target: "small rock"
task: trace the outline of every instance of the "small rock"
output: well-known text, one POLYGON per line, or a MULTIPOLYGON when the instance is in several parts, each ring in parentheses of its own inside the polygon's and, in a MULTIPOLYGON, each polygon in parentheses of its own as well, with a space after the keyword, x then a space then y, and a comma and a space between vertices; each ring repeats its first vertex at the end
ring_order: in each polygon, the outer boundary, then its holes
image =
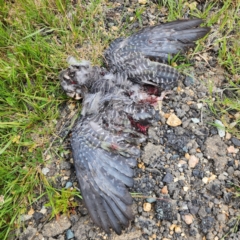
POLYGON ((220 174, 218 177, 218 180, 223 181, 227 179, 227 178, 224 174, 220 174))
POLYGON ((189 159, 188 164, 190 168, 194 168, 198 163, 199 161, 199 159, 193 155, 191 155, 189 159))
POLYGON ((44 214, 42 215, 46 214, 47 210, 45 206, 44 205, 40 211, 40 213, 44 214))
POLYGON ((37 224, 38 224, 43 217, 44 215, 40 212, 34 212, 33 217, 37 224))
POLYGON ((168 190, 167 186, 165 186, 161 189, 161 193, 164 194, 168 194, 168 190))
POLYGON ((156 233, 155 235, 154 233, 151 237, 153 238, 151 239, 156 239, 157 237, 156 233))
POLYGON ((206 217, 207 215, 206 209, 203 205, 202 208, 201 206, 198 212, 199 217, 202 218, 206 217))
POLYGON ((186 161, 182 160, 180 160, 178 164, 178 167, 182 167, 185 163, 186 165, 186 161))
POLYGON ((232 137, 231 140, 234 145, 238 147, 240 147, 240 140, 234 137, 232 137))
POLYGON ((50 171, 49 168, 43 168, 42 171, 43 174, 46 175, 48 175, 46 174, 50 171))
POLYGON ((190 225, 191 223, 192 225, 193 220, 193 216, 190 214, 186 214, 188 215, 184 215, 183 218, 186 224, 190 225))
POLYGON ((162 181, 166 183, 170 183, 173 182, 173 175, 170 173, 166 173, 166 174, 163 179, 162 181))
POLYGON ((34 210, 32 207, 28 212, 28 215, 33 215, 35 211, 34 210))
POLYGON ((208 183, 208 177, 204 177, 203 179, 202 177, 202 182, 206 184, 208 183))
POLYGON ((187 76, 184 81, 184 85, 187 87, 194 84, 195 80, 193 77, 189 76, 187 76))
POLYGON ((60 163, 60 168, 63 170, 69 170, 71 168, 71 164, 69 162, 65 161, 64 161, 60 163))
POLYGON ((175 229, 176 225, 174 224, 173 224, 168 228, 172 231, 175 229))
POLYGON ((24 214, 20 216, 20 221, 24 222, 29 220, 34 216, 30 215, 24 214))
POLYGON ((147 0, 138 0, 138 3, 142 5, 145 5, 147 2, 147 0))
POLYGON ((34 239, 35 239, 37 233, 37 229, 32 227, 32 226, 29 225, 19 237, 19 240, 34 239))
POLYGON ((191 119, 193 123, 199 123, 201 121, 197 118, 193 118, 191 119))
POLYGON ((155 145, 149 142, 146 146, 145 145, 144 152, 142 158, 144 163, 148 165, 149 164, 153 161, 153 159, 157 158, 161 152, 162 150, 163 152, 163 147, 158 145, 155 145))
POLYGON ((208 217, 204 217, 202 220, 201 225, 201 230, 206 234, 212 227, 214 222, 214 218, 207 216, 208 217))
POLYGON ((218 214, 217 216, 217 220, 220 222, 225 223, 226 221, 226 215, 224 214, 218 214))
POLYGON ((218 135, 214 135, 213 137, 210 137, 206 139, 205 146, 206 148, 204 154, 207 158, 215 160, 214 161, 215 169, 217 173, 223 172, 226 165, 228 161, 227 157, 226 159, 227 146, 218 135))
POLYGON ((62 214, 58 220, 51 221, 45 225, 44 226, 42 232, 43 236, 48 237, 53 237, 57 235, 61 234, 66 230, 71 227, 71 223, 67 217, 68 216, 63 215, 62 214))
POLYGON ((231 165, 227 170, 228 174, 231 175, 234 173, 234 169, 231 165))
POLYGON ((167 121, 167 124, 170 126, 174 127, 178 126, 182 124, 182 122, 173 112, 169 117, 167 121))
POLYGON ((149 212, 151 209, 151 204, 149 203, 144 203, 143 206, 143 208, 145 212, 149 212))
POLYGON ((237 177, 240 177, 240 171, 238 170, 234 171, 234 174, 233 175, 237 177))
POLYGON ((181 233, 182 231, 180 226, 176 226, 174 230, 176 233, 181 233))
POLYGON ((218 131, 218 135, 221 137, 224 137, 225 135, 225 127, 221 121, 219 120, 215 120, 215 124, 218 126, 216 126, 218 131))
POLYGON ((66 233, 66 236, 67 240, 73 239, 74 238, 74 234, 69 228, 66 233))
POLYGON ((117 31, 119 29, 117 28, 119 27, 115 26, 110 27, 113 29, 111 30, 117 31))
POLYGON ((227 132, 225 136, 226 141, 227 140, 230 140, 231 138, 231 134, 227 132))
POLYGON ((216 179, 217 177, 217 176, 213 174, 208 178, 208 182, 210 182, 216 179))
POLYGON ((170 202, 166 200, 158 199, 155 205, 156 218, 159 220, 163 220, 172 221, 177 217, 172 208, 172 204, 175 204, 172 202, 170 202))
POLYGON ((197 103, 198 110, 199 108, 200 110, 203 106, 203 104, 201 103, 197 103))
POLYGON ((65 186, 66 190, 67 189, 73 186, 72 182, 67 182, 65 186))
POLYGON ((234 147, 235 146, 229 146, 227 149, 228 153, 237 153, 234 151, 236 151, 234 147))
POLYGON ((151 203, 156 202, 156 198, 148 198, 145 200, 149 203, 151 203))

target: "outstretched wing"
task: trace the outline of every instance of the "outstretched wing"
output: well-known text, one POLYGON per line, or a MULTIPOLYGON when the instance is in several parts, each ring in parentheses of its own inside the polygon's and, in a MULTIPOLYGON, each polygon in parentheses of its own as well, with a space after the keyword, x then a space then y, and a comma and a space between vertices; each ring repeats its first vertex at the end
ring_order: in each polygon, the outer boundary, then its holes
POLYGON ((109 228, 113 228, 116 233, 120 234, 121 232, 122 226, 128 226, 129 221, 133 219, 133 214, 131 208, 132 202, 132 198, 127 189, 126 186, 131 187, 133 186, 133 172, 132 167, 136 166, 136 159, 139 155, 140 151, 138 148, 122 143, 122 137, 110 135, 95 122, 89 121, 86 119, 77 124, 75 129, 73 132, 71 141, 73 153, 74 162, 77 176, 84 201, 92 219, 98 226, 103 228, 106 232, 110 232, 109 228))
POLYGON ((105 52, 105 58, 109 66, 113 71, 120 72, 126 72, 130 79, 137 82, 155 85, 160 87, 163 89, 171 88, 178 79, 180 75, 177 70, 165 64, 159 62, 166 62, 168 58, 180 52, 183 53, 189 48, 195 46, 194 42, 207 34, 211 29, 207 27, 198 27, 203 21, 200 19, 194 19, 192 20, 179 20, 164 24, 145 28, 125 39, 122 38, 115 40, 105 52), (153 62, 151 60, 154 60, 158 62, 153 62))

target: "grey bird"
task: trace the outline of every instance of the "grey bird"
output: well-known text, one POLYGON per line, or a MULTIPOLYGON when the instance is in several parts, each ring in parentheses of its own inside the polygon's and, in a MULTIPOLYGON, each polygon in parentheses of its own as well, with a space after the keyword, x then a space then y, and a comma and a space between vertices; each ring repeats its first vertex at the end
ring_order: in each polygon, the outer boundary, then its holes
POLYGON ((202 19, 180 20, 145 28, 129 37, 115 39, 104 53, 107 68, 93 66, 87 61, 78 61, 71 56, 68 60, 70 66, 60 73, 61 86, 66 91, 67 95, 76 99, 82 99, 82 109, 81 114, 72 131, 71 144, 75 168, 82 196, 89 213, 94 223, 109 233, 111 228, 119 235, 134 217, 131 207, 133 201, 127 187, 133 187, 133 169, 136 165, 136 160, 140 155, 139 145, 147 140, 147 128, 159 120, 159 111, 155 107, 161 98, 160 93, 173 87, 180 77, 179 72, 174 68, 166 64, 167 60, 178 53, 184 53, 188 49, 195 46, 194 42, 203 37, 211 30, 207 27, 198 27, 203 22, 202 19))

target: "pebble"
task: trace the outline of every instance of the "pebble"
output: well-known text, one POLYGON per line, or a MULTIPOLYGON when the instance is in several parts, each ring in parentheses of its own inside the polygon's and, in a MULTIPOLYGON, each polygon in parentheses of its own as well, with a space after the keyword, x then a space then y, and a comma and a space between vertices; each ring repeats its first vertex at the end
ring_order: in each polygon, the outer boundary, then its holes
POLYGON ((47 210, 45 206, 43 206, 40 211, 40 213, 44 214, 42 215, 46 214, 47 210))
POLYGON ((226 221, 226 215, 224 214, 218 214, 217 216, 217 220, 220 222, 225 223, 226 221))
POLYGON ((143 205, 143 209, 145 212, 149 212, 151 209, 151 204, 147 202, 148 203, 144 203, 143 205))
POLYGON ((226 141, 227 140, 230 140, 231 138, 231 134, 227 132, 225 136, 226 141))
POLYGON ((38 224, 41 219, 42 219, 44 215, 40 212, 34 212, 33 217, 37 224, 38 224))
POLYGON ((199 108, 200 110, 203 106, 203 104, 201 103, 197 103, 198 110, 199 108))
POLYGON ((236 148, 235 150, 234 146, 229 146, 227 149, 228 153, 236 153, 236 148))
POLYGON ((66 233, 66 236, 67 240, 73 239, 74 238, 74 234, 69 228, 66 233))
POLYGON ((173 113, 171 114, 170 115, 167 120, 167 124, 170 126, 174 127, 178 126, 182 124, 182 121, 173 113))
POLYGON ((183 218, 186 224, 190 225, 191 224, 192 224, 194 219, 192 215, 190 214, 186 214, 188 215, 184 215, 183 218))
POLYGON ((194 167, 198 164, 199 160, 198 158, 193 155, 191 155, 189 159, 188 164, 190 168, 196 168, 194 167))
POLYGON ((48 175, 46 174, 50 171, 49 168, 42 168, 42 172, 44 175, 48 175))
POLYGON ((168 190, 167 186, 165 186, 161 189, 161 193, 164 194, 168 194, 168 190))
POLYGON ((184 85, 187 87, 194 84, 195 80, 192 76, 187 76, 184 81, 184 85))
POLYGON ((192 122, 196 124, 200 122, 200 119, 196 118, 192 118, 192 120, 191 118, 192 122))
POLYGON ((72 182, 67 182, 65 186, 66 190, 67 189, 73 186, 72 182))
POLYGON ((203 179, 202 177, 202 182, 206 184, 207 184, 209 180, 208 181, 208 177, 204 177, 203 179))
POLYGON ((177 233, 181 233, 182 231, 180 226, 176 226, 174 229, 175 232, 177 233))
POLYGON ((144 5, 147 3, 147 0, 138 0, 139 4, 144 5))
POLYGON ((150 203, 156 202, 156 198, 147 198, 146 201, 150 203))
POLYGON ((24 222, 29 220, 34 216, 32 215, 24 214, 20 216, 20 221, 24 222))
POLYGON ((173 178, 174 179, 172 174, 168 172, 168 174, 167 172, 162 181, 166 183, 170 183, 173 182, 173 178))
POLYGON ((61 215, 58 219, 59 220, 55 220, 51 221, 44 225, 44 226, 42 230, 42 235, 46 237, 53 237, 57 235, 62 234, 63 232, 71 227, 71 223, 69 219, 65 215, 61 215))
POLYGON ((221 121, 219 120, 215 120, 215 124, 218 126, 216 126, 218 131, 218 135, 221 137, 224 137, 225 135, 225 127, 221 121))
POLYGON ((231 140, 234 145, 238 147, 240 147, 240 140, 234 137, 232 137, 231 140))
POLYGON ((215 220, 215 219, 209 216, 205 216, 207 217, 202 218, 202 221, 200 226, 202 231, 206 234, 212 227, 215 220))

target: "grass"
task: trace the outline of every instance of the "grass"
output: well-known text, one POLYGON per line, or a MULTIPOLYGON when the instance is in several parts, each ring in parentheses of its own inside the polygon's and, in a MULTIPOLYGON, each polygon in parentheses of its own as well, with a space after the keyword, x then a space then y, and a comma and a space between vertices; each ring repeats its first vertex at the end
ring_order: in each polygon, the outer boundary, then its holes
MULTIPOLYGON (((21 225, 19 218, 22 214, 26 214, 31 208, 32 204, 43 197, 47 197, 47 206, 52 208, 52 217, 61 212, 66 212, 76 204, 71 197, 78 195, 77 191, 64 189, 60 190, 53 187, 55 179, 47 179, 41 172, 42 166, 46 165, 54 154, 61 161, 62 157, 61 152, 65 150, 55 146, 50 147, 54 135, 57 143, 61 141, 56 134, 56 123, 59 117, 59 105, 68 100, 61 90, 58 79, 59 70, 66 67, 65 59, 70 55, 90 60, 95 64, 101 64, 103 51, 110 41, 120 35, 124 35, 129 19, 123 24, 120 19, 116 29, 110 28, 106 30, 103 11, 103 3, 110 8, 112 3, 106 1, 92 0, 89 4, 84 1, 75 5, 69 0, 44 0, 40 1, 20 0, 13 2, 0 0, 0 102, 1 106, 0 111, 0 239, 6 239, 10 237, 12 230, 21 225), (47 154, 45 149, 51 149, 47 154)), ((228 81, 225 88, 232 93, 228 96, 221 97, 212 93, 215 100, 209 99, 209 106, 220 119, 228 117, 230 121, 226 127, 229 131, 239 136, 239 118, 235 117, 236 112, 240 111, 239 96, 240 55, 239 44, 239 31, 235 29, 240 27, 237 15, 240 5, 237 1, 207 1, 203 11, 199 11, 195 5, 182 0, 176 1, 159 1, 158 9, 166 8, 168 13, 168 20, 180 19, 187 11, 190 16, 207 18, 208 26, 217 25, 221 38, 214 39, 214 44, 219 47, 217 59, 220 66, 226 70, 226 77, 228 81), (228 125, 234 121, 238 123, 232 129, 228 125)), ((143 5, 137 9, 133 20, 142 24, 141 16, 147 8, 143 5)), ((199 44, 193 55, 205 49, 203 45, 199 44)))
POLYGON ((21 0, 13 3, 2 1, 1 6, 0 45, 0 72, 0 102, 1 106, 0 113, 0 194, 1 198, 0 207, 0 239, 6 239, 12 229, 19 226, 19 215, 27 213, 32 204, 41 197, 47 195, 49 204, 53 209, 53 213, 66 211, 66 207, 69 202, 70 195, 77 195, 74 191, 70 194, 53 188, 41 171, 41 166, 48 162, 44 153, 51 141, 51 137, 56 130, 56 122, 59 115, 58 106, 67 99, 60 89, 58 78, 59 71, 66 66, 65 60, 69 54, 80 55, 84 58, 90 58, 95 63, 101 63, 100 57, 108 39, 104 29, 97 26, 102 24, 100 1, 94 1, 89 5, 80 5, 76 8, 71 7, 70 1, 43 1, 21 0), (76 49, 77 44, 83 48, 76 49))

